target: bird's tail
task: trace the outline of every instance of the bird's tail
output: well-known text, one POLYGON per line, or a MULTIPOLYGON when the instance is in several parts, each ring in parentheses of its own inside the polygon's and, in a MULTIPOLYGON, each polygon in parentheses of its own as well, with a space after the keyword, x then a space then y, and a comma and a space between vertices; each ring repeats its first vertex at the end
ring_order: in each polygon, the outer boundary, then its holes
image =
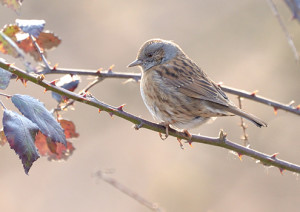
POLYGON ((251 114, 247 113, 235 106, 230 106, 232 105, 228 106, 227 111, 234 114, 242 117, 254 123, 256 126, 260 127, 264 126, 262 127, 267 127, 267 124, 263 121, 255 116, 251 114))

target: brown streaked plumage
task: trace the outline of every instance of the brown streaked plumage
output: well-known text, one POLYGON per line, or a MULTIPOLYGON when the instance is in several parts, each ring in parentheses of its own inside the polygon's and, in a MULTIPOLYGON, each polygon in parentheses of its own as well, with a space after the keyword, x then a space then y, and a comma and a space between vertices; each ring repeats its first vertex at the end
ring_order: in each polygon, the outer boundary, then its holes
POLYGON ((178 45, 170 41, 158 39, 152 39, 144 43, 138 52, 137 59, 127 67, 140 66, 142 70, 142 77, 140 86, 142 98, 148 109, 156 120, 179 129, 187 130, 199 126, 213 117, 223 116, 238 115, 251 121, 259 127, 268 125, 263 121, 251 114, 244 112, 233 104, 219 86, 214 83, 181 49, 178 45))

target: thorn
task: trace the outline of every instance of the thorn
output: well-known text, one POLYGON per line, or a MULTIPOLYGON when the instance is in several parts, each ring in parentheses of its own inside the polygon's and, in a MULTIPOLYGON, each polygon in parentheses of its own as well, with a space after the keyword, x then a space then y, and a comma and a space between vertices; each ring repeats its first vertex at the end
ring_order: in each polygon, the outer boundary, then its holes
POLYGON ((6 65, 8 66, 6 67, 11 68, 9 67, 14 66, 14 63, 11 63, 6 65))
POLYGON ((143 125, 143 122, 138 123, 140 124, 135 124, 134 127, 135 130, 139 130, 143 125))
POLYGON ((225 142, 227 135, 223 130, 222 128, 219 133, 219 139, 221 142, 225 142))
POLYGON ((241 161, 242 161, 242 157, 243 155, 241 153, 237 152, 238 156, 240 160, 241 161))
POLYGON ((256 91, 253 91, 250 95, 254 97, 254 95, 255 97, 258 92, 258 90, 254 90, 256 91))
POLYGON ((182 143, 180 138, 177 138, 177 140, 179 143, 181 149, 184 150, 184 147, 182 143))
POLYGON ((85 93, 81 96, 84 98, 88 97, 87 96, 87 93, 85 93))
POLYGON ((56 71, 58 66, 58 62, 57 64, 55 64, 51 71, 56 71))
POLYGON ((123 111, 123 107, 127 104, 123 104, 116 109, 119 111, 123 111))
POLYGON ((42 74, 40 75, 38 75, 37 78, 36 78, 38 82, 40 82, 44 80, 45 78, 46 77, 42 74))
POLYGON ((282 175, 283 175, 283 171, 286 169, 280 168, 279 169, 279 170, 281 174, 282 175))
POLYGON ((114 112, 109 112, 109 114, 111 117, 112 119, 114 114, 112 113, 114 112))
POLYGON ((300 110, 300 104, 295 108, 298 110, 300 110))
POLYGON ((99 114, 101 111, 99 107, 98 112, 99 114))
POLYGON ((104 68, 100 68, 96 71, 96 73, 100 74, 103 69, 104 68))
POLYGON ((220 82, 217 84, 219 87, 223 85, 223 82, 220 82))
POLYGON ((110 66, 108 70, 109 73, 111 73, 113 68, 114 68, 115 65, 114 64, 110 66))
POLYGON ((16 82, 17 81, 20 79, 21 79, 18 75, 16 78, 16 82))
POLYGON ((45 93, 48 91, 46 87, 44 90, 44 94, 45 93))
POLYGON ((27 81, 29 80, 21 78, 20 79, 21 83, 26 87, 27 85, 27 81))
POLYGON ((274 153, 270 158, 274 160, 278 159, 275 157, 280 153, 274 153))
POLYGON ((56 86, 56 82, 59 80, 57 79, 50 82, 50 84, 54 86, 56 86))
POLYGON ((274 114, 277 115, 278 108, 276 107, 274 107, 274 114))

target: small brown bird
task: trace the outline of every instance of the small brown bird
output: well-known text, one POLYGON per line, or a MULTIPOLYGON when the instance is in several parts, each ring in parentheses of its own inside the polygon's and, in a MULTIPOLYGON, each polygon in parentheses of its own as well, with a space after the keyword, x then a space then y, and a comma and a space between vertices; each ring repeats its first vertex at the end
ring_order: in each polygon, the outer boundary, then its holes
POLYGON ((148 109, 156 120, 160 122, 166 126, 166 137, 168 134, 168 126, 170 125, 178 129, 183 129, 189 135, 187 130, 198 126, 204 123, 213 117, 237 115, 249 120, 259 127, 268 125, 263 121, 251 114, 244 112, 232 103, 218 85, 213 82, 182 50, 178 45, 170 41, 159 39, 152 39, 145 42, 139 50, 136 60, 128 65, 128 67, 140 66, 142 70, 142 76, 140 85, 140 89, 143 100, 148 109))

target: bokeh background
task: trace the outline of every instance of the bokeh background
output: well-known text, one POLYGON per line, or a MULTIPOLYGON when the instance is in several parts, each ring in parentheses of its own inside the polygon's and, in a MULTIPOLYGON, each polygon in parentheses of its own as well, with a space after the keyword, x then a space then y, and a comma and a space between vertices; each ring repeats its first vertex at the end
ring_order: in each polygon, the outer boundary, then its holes
MULTIPOLYGON (((98 170, 114 170, 112 177, 150 201, 158 203, 164 210, 177 212, 184 211, 196 212, 201 211, 298 211, 300 206, 300 185, 299 176, 286 171, 281 175, 277 168, 267 168, 246 157, 241 161, 227 150, 202 144, 194 144, 192 149, 187 144, 185 150, 181 150, 175 138, 171 137, 162 142, 157 133, 143 129, 136 131, 132 128, 132 124, 118 117, 111 118, 106 112, 98 113, 97 109, 78 103, 75 111, 69 111, 62 116, 75 122, 80 137, 74 141, 76 152, 65 162, 50 162, 44 157, 35 162, 27 177, 24 172, 20 161, 13 151, 6 145, 0 148, 0 211, 46 212, 55 211, 117 211, 150 211, 137 202, 106 183, 91 176, 98 170)), ((46 29, 53 31, 62 39, 61 45, 47 55, 53 65, 58 63, 60 67, 93 69, 106 68, 115 63, 114 71, 139 73, 138 69, 129 69, 125 66, 135 59, 137 51, 144 41, 157 37, 174 41, 217 82, 221 81, 226 85, 249 91, 259 90, 260 95, 288 104, 293 99, 296 105, 300 103, 300 65, 295 62, 294 57, 283 33, 267 2, 259 0, 228 0, 143 1, 133 0, 95 1, 66 1, 24 0, 19 17, 10 9, 0 6, 0 26, 14 22, 16 18, 46 20, 46 29)), ((300 164, 300 144, 299 135, 300 117, 281 111, 275 116, 272 108, 244 99, 243 104, 244 109, 260 117, 270 125, 266 128, 259 129, 247 121, 249 128, 247 129, 252 147, 268 154, 278 152, 281 159, 300 164)), ((91 90, 92 94, 106 103, 116 106, 126 103, 125 110, 138 116, 152 120, 140 96, 138 83, 123 84, 123 80, 107 79, 91 90)), ((224 129, 230 139, 239 143, 242 133, 238 117, 218 118, 215 122, 191 131, 202 135, 217 136, 220 129, 224 129)), ((56 104, 49 92, 43 94, 43 88, 29 82, 26 89, 19 83, 12 83, 5 93, 12 94, 16 93, 29 94, 43 101, 50 110, 56 104)), ((294 38, 296 46, 300 49, 300 24, 291 19, 292 15, 283 1, 275 0, 288 29, 294 38)), ((1 98, 7 108, 15 109, 6 99, 1 98)), ((89 80, 83 77, 81 87, 85 86, 89 80)), ((13 63, 15 58, 0 55, 13 63)), ((46 80, 51 80, 59 76, 47 76, 46 80)), ((237 98, 230 95, 231 99, 236 102, 237 98)))

